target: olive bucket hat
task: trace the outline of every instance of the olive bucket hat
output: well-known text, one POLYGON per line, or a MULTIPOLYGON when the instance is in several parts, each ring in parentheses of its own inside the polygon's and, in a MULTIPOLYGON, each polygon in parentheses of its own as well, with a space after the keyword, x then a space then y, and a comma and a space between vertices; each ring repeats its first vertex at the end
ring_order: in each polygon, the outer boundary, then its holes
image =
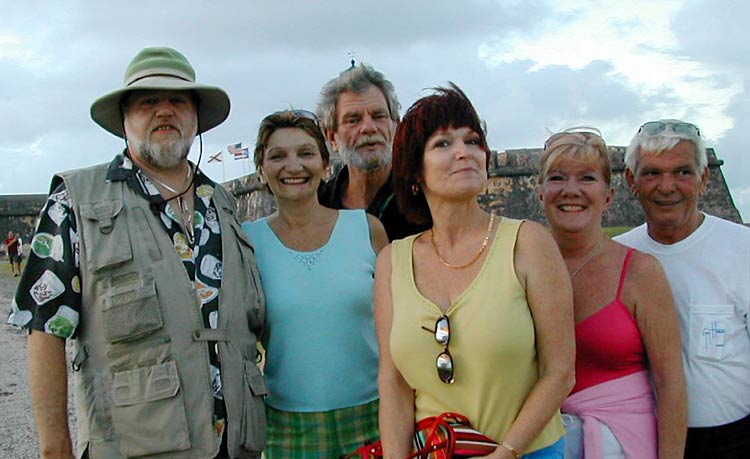
POLYGON ((121 138, 125 137, 122 114, 120 104, 123 97, 126 93, 136 90, 191 90, 196 94, 199 101, 198 105, 199 133, 205 132, 222 123, 229 116, 230 102, 227 93, 218 87, 196 84, 195 79, 195 71, 183 54, 171 48, 165 47, 148 47, 140 51, 126 68, 124 80, 125 86, 101 97, 92 104, 90 111, 92 119, 107 131, 121 138))

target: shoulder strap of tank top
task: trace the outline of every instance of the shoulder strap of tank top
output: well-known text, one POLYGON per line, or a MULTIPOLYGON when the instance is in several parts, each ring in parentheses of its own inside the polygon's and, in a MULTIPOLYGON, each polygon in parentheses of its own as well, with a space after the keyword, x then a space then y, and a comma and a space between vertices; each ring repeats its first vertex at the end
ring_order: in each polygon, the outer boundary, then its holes
POLYGON ((621 297, 625 280, 630 262, 634 253, 637 250, 633 248, 629 248, 626 255, 621 273, 617 294, 617 300, 621 300, 621 297))

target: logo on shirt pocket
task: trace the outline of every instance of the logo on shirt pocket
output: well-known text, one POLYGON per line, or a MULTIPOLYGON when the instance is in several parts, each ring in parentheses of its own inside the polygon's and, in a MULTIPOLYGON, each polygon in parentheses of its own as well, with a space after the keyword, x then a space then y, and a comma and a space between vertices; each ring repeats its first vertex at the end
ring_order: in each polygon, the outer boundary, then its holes
POLYGON ((702 360, 716 362, 723 360, 729 353, 727 336, 735 308, 731 305, 690 305, 690 328, 688 337, 691 354, 696 358, 702 360))

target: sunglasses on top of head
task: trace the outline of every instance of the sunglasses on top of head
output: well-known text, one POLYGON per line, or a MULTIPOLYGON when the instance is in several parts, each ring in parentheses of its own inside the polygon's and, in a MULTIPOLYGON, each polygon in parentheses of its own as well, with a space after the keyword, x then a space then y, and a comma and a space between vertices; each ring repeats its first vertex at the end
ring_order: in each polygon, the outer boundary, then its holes
POLYGON ((552 134, 549 138, 545 141, 543 149, 545 151, 554 143, 559 139, 567 135, 576 134, 580 134, 586 136, 591 136, 597 138, 603 142, 602 134, 597 128, 585 126, 580 126, 576 127, 569 128, 563 131, 552 134))
POLYGON ((272 117, 283 115, 291 115, 297 118, 307 119, 313 121, 317 127, 319 125, 319 121, 317 115, 313 112, 308 110, 300 109, 289 109, 287 110, 282 110, 274 112, 264 117, 263 121, 264 121, 272 117))
POLYGON ((686 135, 693 138, 700 138, 701 136, 699 128, 693 124, 680 121, 651 121, 643 124, 639 129, 638 134, 643 135, 654 136, 659 134, 670 128, 673 133, 686 135))

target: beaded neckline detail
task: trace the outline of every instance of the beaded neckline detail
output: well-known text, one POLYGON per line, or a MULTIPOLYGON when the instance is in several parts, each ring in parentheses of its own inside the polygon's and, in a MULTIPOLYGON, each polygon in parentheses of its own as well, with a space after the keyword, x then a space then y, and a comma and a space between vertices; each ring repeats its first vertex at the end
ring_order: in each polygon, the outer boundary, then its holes
POLYGON ((293 250, 289 250, 290 253, 294 258, 297 261, 308 271, 312 271, 315 267, 319 258, 323 254, 325 247, 319 249, 312 252, 298 252, 293 250))

